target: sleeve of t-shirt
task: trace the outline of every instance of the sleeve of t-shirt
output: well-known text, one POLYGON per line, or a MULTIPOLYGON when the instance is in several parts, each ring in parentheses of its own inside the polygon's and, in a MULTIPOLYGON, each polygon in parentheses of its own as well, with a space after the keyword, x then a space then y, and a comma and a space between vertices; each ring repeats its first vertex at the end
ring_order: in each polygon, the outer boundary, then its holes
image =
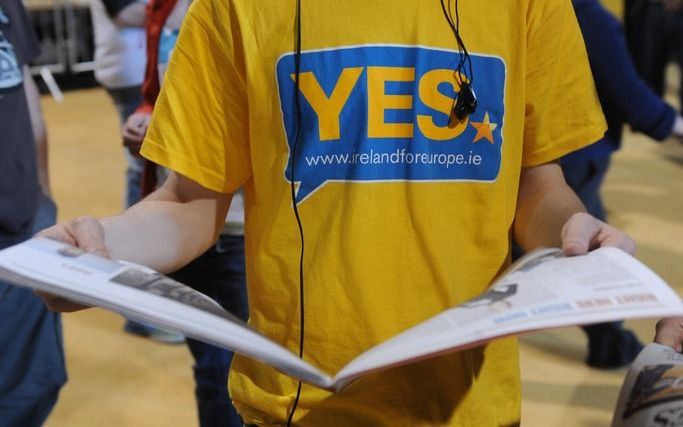
POLYGON ((601 139, 606 131, 606 126, 591 73, 584 42, 571 1, 545 0, 530 0, 527 25, 527 55, 523 166, 533 166, 549 162, 601 139))
POLYGON ((15 54, 20 65, 22 66, 27 64, 40 53, 40 46, 27 11, 24 6, 22 0, 14 0, 16 13, 12 19, 16 19, 18 22, 17 28, 21 29, 21 34, 13 41, 14 45, 15 54))
POLYGON ((195 0, 186 16, 170 61, 141 152, 146 158, 193 180, 205 187, 218 192, 231 193, 241 186, 251 175, 249 140, 249 122, 243 49, 240 42, 241 38, 230 25, 230 2, 222 0, 195 0))
POLYGON ((102 0, 104 6, 109 17, 112 18, 116 17, 119 13, 129 5, 139 0, 102 0))

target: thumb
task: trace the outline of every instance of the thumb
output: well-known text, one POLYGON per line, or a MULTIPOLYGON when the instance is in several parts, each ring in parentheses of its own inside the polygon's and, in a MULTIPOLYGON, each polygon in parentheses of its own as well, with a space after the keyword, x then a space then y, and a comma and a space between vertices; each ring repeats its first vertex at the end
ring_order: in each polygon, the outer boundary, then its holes
POLYGON ((77 246, 85 251, 97 254, 105 257, 109 257, 109 252, 105 243, 105 232, 101 223, 95 218, 89 216, 85 216, 74 220, 68 224, 68 228, 77 246))
POLYGON ((576 213, 569 218, 563 227, 561 235, 562 243, 562 249, 565 255, 571 256, 584 254, 588 252, 594 239, 599 233, 602 227, 602 223, 592 216, 585 213, 576 213))

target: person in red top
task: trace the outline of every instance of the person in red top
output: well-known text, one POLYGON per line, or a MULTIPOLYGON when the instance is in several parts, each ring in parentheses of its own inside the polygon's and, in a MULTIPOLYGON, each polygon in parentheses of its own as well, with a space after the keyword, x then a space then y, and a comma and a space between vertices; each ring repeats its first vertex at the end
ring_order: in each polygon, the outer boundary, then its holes
MULTIPOLYGON (((246 286, 244 256, 243 215, 241 209, 234 210, 231 206, 224 230, 215 245, 193 262, 171 275, 174 279, 189 285, 213 298, 230 312, 246 321, 247 315, 246 286)), ((124 144, 137 156, 143 141, 156 100, 159 94, 164 72, 178 33, 178 29, 189 6, 191 0, 151 0, 147 7, 146 33, 147 37, 147 63, 142 89, 143 101, 137 109, 127 120, 124 126, 124 144)), ((195 360, 194 372, 199 418, 201 427, 242 426, 242 421, 229 400, 227 388, 227 380, 232 352, 198 341, 187 339, 188 346, 195 360)), ((156 164, 146 160, 142 182, 142 197, 156 190, 158 173, 156 164)))
MULTIPOLYGON (((147 7, 145 29, 146 33, 147 53, 147 60, 142 88, 142 102, 136 110, 126 121, 123 130, 124 145, 135 155, 139 157, 139 150, 142 144, 156 100, 159 94, 161 87, 159 72, 159 49, 161 37, 167 20, 176 7, 178 0, 151 0, 147 7)), ((156 165, 146 160, 142 184, 142 191, 143 197, 150 193, 155 189, 157 182, 156 165)))

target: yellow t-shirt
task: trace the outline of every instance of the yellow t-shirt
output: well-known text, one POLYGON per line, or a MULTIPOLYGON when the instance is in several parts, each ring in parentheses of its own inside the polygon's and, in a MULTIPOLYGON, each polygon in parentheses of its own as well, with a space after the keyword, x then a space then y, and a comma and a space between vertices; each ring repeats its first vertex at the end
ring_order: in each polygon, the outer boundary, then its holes
MULTIPOLYGON (((332 374, 360 353, 403 330, 483 291, 507 263, 521 167, 543 164, 602 137, 605 128, 578 26, 569 0, 492 0, 460 1, 461 34, 472 57, 474 89, 479 99, 479 109, 464 122, 449 127, 447 114, 458 87, 452 75, 459 58, 453 36, 437 0, 318 0, 302 2, 301 137, 295 163, 296 200, 305 232, 305 359, 332 374)), ((299 332, 299 237, 290 192, 292 142, 296 133, 294 70, 295 1, 196 0, 185 19, 142 153, 150 159, 221 193, 245 187, 247 273, 251 326, 297 353, 299 332)), ((514 425, 520 418, 520 385, 516 340, 507 338, 482 347, 365 376, 336 395, 305 384, 295 416, 296 425, 357 426, 446 425, 475 426, 514 425)), ((270 425, 286 422, 298 382, 259 362, 238 356, 233 363, 229 384, 232 399, 247 423, 270 425)))

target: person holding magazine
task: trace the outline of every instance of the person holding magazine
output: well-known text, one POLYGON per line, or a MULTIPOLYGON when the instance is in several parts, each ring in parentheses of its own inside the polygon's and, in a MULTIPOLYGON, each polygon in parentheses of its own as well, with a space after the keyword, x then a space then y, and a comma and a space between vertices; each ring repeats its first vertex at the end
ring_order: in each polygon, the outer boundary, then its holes
POLYGON ((683 390, 680 385, 683 378, 683 316, 662 318, 656 325, 654 343, 648 344, 638 355, 631 365, 624 379, 615 408, 611 425, 613 427, 637 427, 645 425, 680 425, 681 415, 683 415, 683 390))
MULTIPOLYGON (((211 247, 221 230, 234 191, 245 188, 245 238, 251 327, 328 372, 335 372, 365 350, 438 313, 481 294, 509 264, 511 234, 527 252, 538 247, 561 247, 566 255, 578 255, 601 246, 615 246, 633 254, 636 245, 624 233, 585 213, 584 207, 564 181, 557 159, 600 138, 606 130, 572 3, 553 0, 401 1, 360 1, 272 2, 195 0, 185 19, 140 153, 172 171, 160 189, 119 216, 104 218, 82 217, 51 228, 41 233, 99 254, 143 264, 162 272, 175 271, 211 247)), ((521 393, 516 339, 507 337, 482 346, 366 375, 335 393, 301 383, 271 367, 239 355, 232 362, 229 385, 231 398, 246 425, 519 425, 521 393)), ((50 295, 43 295, 52 310, 73 311, 84 307, 50 295)))

